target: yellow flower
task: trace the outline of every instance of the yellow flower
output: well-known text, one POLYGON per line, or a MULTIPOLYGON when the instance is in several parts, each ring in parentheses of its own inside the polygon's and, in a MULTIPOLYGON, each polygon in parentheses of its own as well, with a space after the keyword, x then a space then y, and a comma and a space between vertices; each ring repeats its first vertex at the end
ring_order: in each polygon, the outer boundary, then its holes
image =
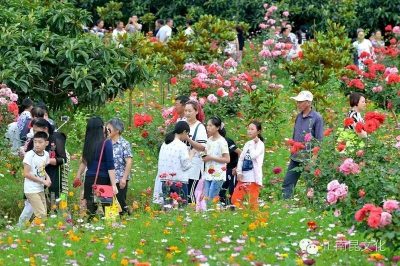
POLYGON ((120 266, 125 266, 129 265, 129 260, 127 258, 123 258, 120 263, 122 265, 120 266))
POLYGON ((296 265, 299 266, 303 266, 304 264, 303 260, 301 258, 297 258, 296 261, 296 265))
POLYGON ((167 259, 172 259, 173 258, 173 254, 171 253, 167 253, 166 256, 167 259))
POLYGON ((144 252, 142 249, 136 249, 136 253, 137 255, 141 255, 145 253, 144 252))
POLYGON ((379 253, 374 253, 369 255, 370 259, 377 261, 383 260, 384 258, 384 256, 379 253))
POLYGON ((70 250, 66 250, 65 254, 68 256, 73 256, 74 255, 74 251, 73 251, 69 249, 70 250))
POLYGON ((258 226, 254 223, 250 223, 248 227, 249 227, 249 230, 255 230, 257 227, 258 226))
POLYGON ((168 252, 175 253, 179 253, 180 251, 177 246, 170 246, 167 250, 168 252))
POLYGON ((117 257, 117 253, 113 252, 111 256, 111 259, 115 260, 117 257))
POLYGON ((167 235, 171 233, 169 230, 165 229, 163 230, 163 234, 167 235))

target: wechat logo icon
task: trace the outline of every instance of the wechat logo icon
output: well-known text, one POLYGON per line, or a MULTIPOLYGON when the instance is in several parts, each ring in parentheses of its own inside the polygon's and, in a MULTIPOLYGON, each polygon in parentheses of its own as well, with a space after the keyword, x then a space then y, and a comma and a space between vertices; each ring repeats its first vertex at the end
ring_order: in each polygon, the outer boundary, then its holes
POLYGON ((299 243, 299 245, 301 249, 303 252, 307 252, 309 254, 314 255, 318 253, 318 246, 315 244, 309 239, 302 239, 299 243))

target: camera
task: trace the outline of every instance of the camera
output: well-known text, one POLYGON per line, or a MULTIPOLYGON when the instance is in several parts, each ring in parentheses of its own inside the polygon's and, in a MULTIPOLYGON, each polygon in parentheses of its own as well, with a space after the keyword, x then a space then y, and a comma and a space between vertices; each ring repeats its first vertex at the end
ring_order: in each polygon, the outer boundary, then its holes
POLYGON ((70 116, 61 116, 61 121, 64 122, 68 122, 70 118, 68 117, 70 116))

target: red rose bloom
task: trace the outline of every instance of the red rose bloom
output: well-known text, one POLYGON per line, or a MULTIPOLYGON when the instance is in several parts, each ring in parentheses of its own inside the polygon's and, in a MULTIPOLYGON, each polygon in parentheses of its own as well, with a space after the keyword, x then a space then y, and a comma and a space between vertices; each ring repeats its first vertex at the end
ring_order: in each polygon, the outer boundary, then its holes
POLYGON ((329 128, 324 131, 324 136, 328 136, 332 133, 333 129, 331 128, 329 128))
POLYGON ((364 129, 367 133, 371 133, 377 130, 379 126, 379 121, 375 119, 370 119, 365 122, 364 129))
POLYGON ((172 85, 176 85, 177 83, 177 78, 176 77, 172 77, 170 80, 170 82, 172 85))
POLYGON ((390 25, 388 25, 385 27, 385 31, 389 32, 392 31, 393 27, 392 29, 392 25, 388 24, 390 25))
POLYGON ((353 125, 354 121, 354 119, 350 117, 346 117, 348 118, 344 119, 344 126, 347 127, 353 125))
POLYGON ((337 149, 340 153, 342 151, 346 148, 346 144, 342 142, 338 144, 337 149))
POLYGON ((145 131, 142 131, 141 135, 143 138, 147 138, 149 135, 148 131, 147 130, 143 130, 145 131))
POLYGON ((314 176, 317 177, 321 176, 321 170, 320 169, 316 169, 314 172, 314 176))
POLYGON ((356 122, 355 131, 358 133, 362 133, 362 132, 364 129, 364 124, 362 122, 358 122, 357 124, 356 122))

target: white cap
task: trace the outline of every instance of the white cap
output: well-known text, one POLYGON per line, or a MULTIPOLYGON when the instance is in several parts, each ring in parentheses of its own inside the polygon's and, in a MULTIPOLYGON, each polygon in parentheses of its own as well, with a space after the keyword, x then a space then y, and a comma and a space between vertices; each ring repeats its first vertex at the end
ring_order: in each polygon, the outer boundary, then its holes
POLYGON ((290 98, 293 99, 296 101, 310 101, 310 103, 313 99, 313 94, 309 91, 301 91, 297 96, 293 97, 290 98))

